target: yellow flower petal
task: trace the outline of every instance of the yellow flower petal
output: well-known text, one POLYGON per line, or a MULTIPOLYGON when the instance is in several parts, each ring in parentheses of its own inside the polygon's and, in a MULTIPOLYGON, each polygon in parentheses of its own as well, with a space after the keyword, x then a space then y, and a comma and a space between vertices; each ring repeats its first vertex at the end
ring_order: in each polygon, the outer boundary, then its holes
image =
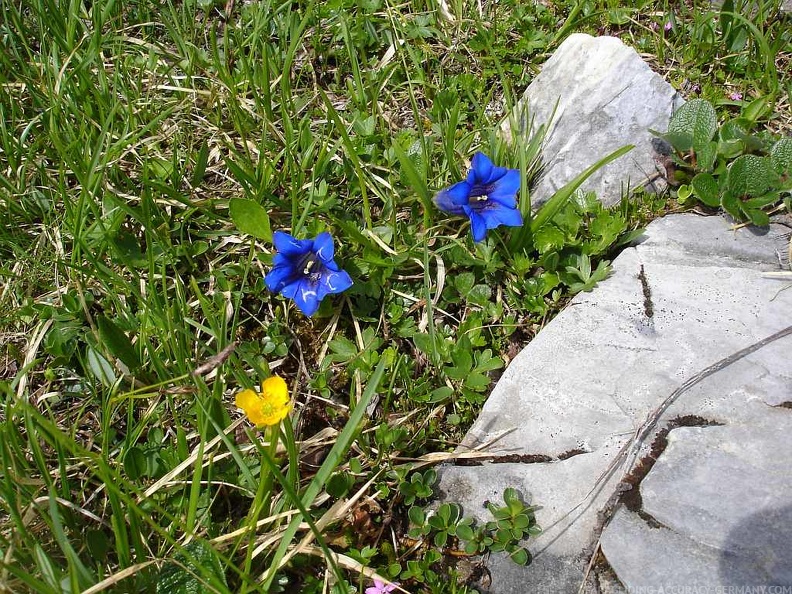
POLYGON ((280 377, 276 375, 265 379, 262 383, 262 394, 264 398, 275 404, 282 406, 289 402, 289 397, 288 388, 285 381, 280 377))
POLYGON ((236 395, 235 402, 236 406, 244 411, 246 415, 250 416, 250 411, 260 407, 261 397, 251 389, 246 389, 236 395))
POLYGON ((244 390, 237 395, 235 401, 237 406, 243 410, 250 421, 258 426, 278 424, 291 410, 288 388, 285 381, 276 375, 262 381, 262 393, 258 394, 249 389, 244 390))

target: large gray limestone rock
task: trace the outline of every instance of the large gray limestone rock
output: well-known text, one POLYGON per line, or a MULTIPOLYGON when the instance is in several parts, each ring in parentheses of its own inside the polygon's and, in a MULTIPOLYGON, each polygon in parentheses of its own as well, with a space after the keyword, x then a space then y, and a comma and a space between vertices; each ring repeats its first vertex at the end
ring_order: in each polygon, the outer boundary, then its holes
MULTIPOLYGON (((593 174, 582 187, 587 190, 593 190, 606 205, 617 203, 625 189, 648 185, 654 189, 663 187, 649 128, 665 132, 673 110, 683 102, 673 88, 649 67, 634 50, 613 37, 594 37, 584 34, 573 34, 564 41, 544 65, 541 72, 526 90, 517 113, 524 113, 519 132, 509 131, 512 138, 533 134, 538 127, 549 123, 549 130, 542 153, 545 170, 532 194, 532 203, 538 206, 551 197, 553 193, 601 158, 625 145, 634 144, 635 149, 593 174), (529 121, 534 125, 529 133, 529 121)), ((508 132, 510 123, 506 122, 504 126, 508 132)))
MULTIPOLYGON (((753 558, 739 555, 759 543, 768 567, 777 567, 767 552, 790 533, 782 526, 774 536, 768 523, 750 520, 764 509, 774 518, 788 517, 792 499, 792 453, 792 410, 785 408, 792 399, 792 336, 777 340, 701 381, 671 405, 635 456, 657 458, 663 443, 655 432, 681 424, 707 427, 672 429, 668 438, 672 445, 645 478, 627 477, 624 464, 609 474, 623 447, 630 446, 643 423, 675 389, 700 371, 792 324, 792 290, 782 291, 783 281, 766 278, 761 273, 779 269, 778 251, 786 249, 785 228, 775 225, 763 236, 745 228, 734 231, 722 217, 670 215, 649 225, 642 243, 623 252, 613 263, 614 273, 591 292, 580 294, 514 359, 494 389, 463 445, 471 448, 486 443, 494 462, 472 467, 448 467, 442 470, 440 486, 446 498, 460 502, 468 513, 486 521, 485 500, 498 500, 505 486, 514 486, 538 505, 537 520, 545 533, 529 544, 535 560, 525 569, 498 558, 490 561, 493 594, 535 591, 572 592, 582 583, 605 520, 616 506, 615 518, 605 529, 602 547, 616 574, 629 587, 665 584, 655 579, 674 566, 715 585, 753 579, 756 575, 743 572, 753 558), (737 574, 721 580, 725 558, 737 574), (630 505, 617 503, 618 494, 630 495, 630 505), (745 532, 740 546, 738 532, 745 532)), ((594 568, 589 578, 592 593, 608 575, 594 568)))
POLYGON ((655 589, 678 592, 686 587, 731 587, 792 586, 792 474, 789 457, 792 450, 791 411, 779 409, 771 410, 759 405, 749 424, 741 422, 724 426, 680 428, 670 432, 668 446, 641 484, 642 510, 638 513, 622 508, 602 534, 602 550, 628 591, 655 589))

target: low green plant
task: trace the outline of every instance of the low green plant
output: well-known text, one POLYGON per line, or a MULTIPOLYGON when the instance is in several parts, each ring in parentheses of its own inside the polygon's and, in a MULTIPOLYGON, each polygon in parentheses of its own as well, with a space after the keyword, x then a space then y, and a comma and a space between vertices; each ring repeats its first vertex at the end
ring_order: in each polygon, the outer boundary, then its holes
POLYGON ((541 528, 537 525, 534 512, 535 508, 523 502, 517 490, 513 488, 506 488, 503 493, 504 506, 497 506, 489 501, 485 504, 494 519, 478 526, 472 517, 463 516, 463 509, 457 504, 448 502, 440 504, 436 510, 430 511, 418 506, 411 507, 408 513, 411 527, 407 535, 415 539, 429 539, 432 544, 439 549, 456 546, 469 555, 483 554, 487 552, 505 552, 518 565, 528 565, 531 560, 531 555, 522 543, 531 536, 536 536, 541 533, 541 528))
POLYGON ((693 198, 710 207, 721 207, 738 220, 748 220, 756 225, 763 226, 769 223, 768 207, 776 204, 792 192, 792 138, 775 139, 753 133, 756 121, 767 109, 767 101, 761 97, 744 107, 739 117, 726 120, 719 125, 714 105, 703 99, 694 99, 686 103, 673 114, 666 133, 657 135, 671 144, 674 167, 674 182, 678 184, 677 196, 682 204, 693 198))

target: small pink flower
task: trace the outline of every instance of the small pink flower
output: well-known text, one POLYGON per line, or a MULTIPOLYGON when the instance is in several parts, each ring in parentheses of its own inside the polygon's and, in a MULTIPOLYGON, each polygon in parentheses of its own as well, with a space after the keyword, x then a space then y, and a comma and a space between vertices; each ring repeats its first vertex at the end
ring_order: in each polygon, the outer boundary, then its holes
POLYGON ((649 23, 649 27, 652 31, 656 31, 660 28, 659 27, 658 23, 654 22, 649 23))
POLYGON ((738 101, 742 100, 743 96, 741 93, 737 92, 732 92, 729 96, 730 99, 734 101, 738 101))
POLYGON ((673 26, 673 24, 671 21, 667 21, 664 26, 664 30, 667 32, 672 30, 673 26))
POLYGON ((389 584, 387 585, 375 578, 373 585, 365 590, 365 594, 388 594, 394 591, 397 587, 398 583, 389 584))
POLYGON ((697 94, 701 92, 701 88, 699 84, 698 83, 694 83, 691 87, 691 92, 697 94))

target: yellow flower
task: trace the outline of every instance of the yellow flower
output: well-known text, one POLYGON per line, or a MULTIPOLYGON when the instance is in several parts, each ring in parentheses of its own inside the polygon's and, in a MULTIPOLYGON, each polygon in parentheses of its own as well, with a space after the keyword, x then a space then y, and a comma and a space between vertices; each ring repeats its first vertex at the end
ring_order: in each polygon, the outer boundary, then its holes
POLYGON ((250 421, 259 427, 278 424, 290 412, 291 406, 287 385, 285 381, 279 376, 273 376, 263 381, 261 387, 261 393, 257 393, 251 389, 245 389, 236 396, 235 403, 238 408, 242 409, 250 421))

